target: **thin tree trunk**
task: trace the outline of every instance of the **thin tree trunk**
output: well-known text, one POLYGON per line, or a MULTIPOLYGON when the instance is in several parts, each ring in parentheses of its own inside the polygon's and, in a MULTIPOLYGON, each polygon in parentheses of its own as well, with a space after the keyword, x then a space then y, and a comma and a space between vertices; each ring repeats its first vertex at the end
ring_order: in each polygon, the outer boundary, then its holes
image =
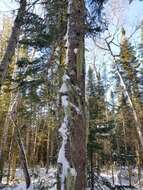
MULTIPOLYGON (((10 116, 12 112, 16 111, 18 103, 19 103, 19 94, 17 94, 14 92, 11 93, 11 94, 9 106, 7 115, 6 116, 6 117, 3 128, 2 135, 0 143, 0 182, 2 181, 3 173, 4 164, 5 154, 6 146, 7 142, 8 134, 9 127, 11 123, 10 116)), ((15 64, 12 78, 14 79, 15 78, 15 74, 17 69, 17 67, 15 64)), ((11 84, 12 88, 15 88, 16 87, 14 83, 11 84)))
POLYGON ((91 176, 91 190, 94 190, 94 176, 93 163, 93 152, 91 152, 90 155, 90 160, 91 170, 90 168, 91 176))
POLYGON ((8 65, 12 63, 12 59, 15 53, 15 51, 17 44, 21 31, 21 27, 23 24, 23 19, 25 15, 26 11, 26 9, 27 1, 25 0, 20 0, 20 7, 18 11, 18 13, 14 22, 14 24, 12 30, 11 35, 8 42, 7 48, 3 57, 2 61, 0 65, 0 87, 1 87, 7 75, 8 65))
POLYGON ((46 173, 48 173, 50 162, 50 157, 49 159, 50 155, 50 129, 48 129, 48 133, 47 146, 47 162, 46 169, 46 173))
POLYGON ((136 124, 136 128, 140 143, 142 150, 143 148, 143 140, 142 125, 140 119, 137 114, 136 108, 135 107, 128 92, 126 85, 123 78, 121 74, 118 66, 118 62, 117 62, 115 57, 112 51, 112 49, 110 45, 111 44, 106 41, 108 40, 105 40, 106 44, 111 55, 112 56, 115 63, 116 64, 117 74, 120 80, 120 84, 123 89, 123 92, 124 94, 127 98, 133 113, 134 119, 136 124))
POLYGON ((134 118, 135 120, 137 133, 139 138, 142 149, 143 149, 143 140, 142 127, 141 123, 139 119, 136 111, 132 101, 130 97, 125 84, 121 74, 120 73, 119 69, 117 67, 117 73, 120 79, 121 85, 122 89, 123 87, 123 92, 124 94, 127 98, 133 113, 134 118))
POLYGON ((7 141, 8 135, 8 131, 10 123, 11 123, 10 118, 11 111, 15 109, 15 107, 14 109, 15 105, 14 103, 15 103, 17 104, 18 102, 17 98, 19 97, 15 96, 14 98, 14 94, 12 94, 9 108, 5 121, 3 128, 3 131, 0 144, 0 182, 2 181, 3 173, 4 164, 5 152, 7 141))
MULTIPOLYGON (((123 127, 124 141, 125 152, 126 156, 128 155, 127 142, 127 138, 126 140, 127 136, 126 129, 124 116, 122 112, 123 125, 121 126, 123 127)), ((126 159, 128 170, 129 180, 129 184, 131 187, 132 183, 131 179, 132 175, 132 170, 128 159, 126 159)))
POLYGON ((138 143, 136 140, 136 158, 138 173, 138 178, 139 186, 141 189, 141 167, 140 154, 140 148, 138 143))
POLYGON ((23 171, 26 182, 26 188, 29 188, 30 187, 31 179, 30 181, 30 176, 28 170, 27 158, 26 157, 25 150, 22 140, 21 136, 20 131, 16 123, 14 118, 11 118, 13 123, 15 127, 15 139, 17 143, 19 150, 19 152, 20 160, 23 171))
POLYGON ((33 152, 32 153, 29 160, 30 166, 31 164, 32 168, 37 161, 35 158, 38 158, 38 155, 36 153, 36 147, 38 150, 37 145, 37 139, 38 129, 37 126, 35 130, 34 128, 31 133, 31 137, 33 142, 33 146, 32 149, 29 150, 33 152))
POLYGON ((115 184, 115 178, 114 174, 115 164, 115 160, 112 165, 112 182, 114 186, 115 184))
POLYGON ((11 166, 12 170, 11 177, 11 181, 15 179, 16 169, 16 167, 17 157, 15 153, 13 153, 12 158, 12 168, 11 166))
MULTIPOLYGON (((30 186, 30 177, 28 171, 27 161, 26 156, 24 150, 24 148, 20 133, 19 129, 16 125, 17 113, 18 105, 20 101, 20 93, 19 88, 17 92, 12 94, 12 98, 11 99, 8 113, 6 118, 3 134, 1 141, 0 148, 0 163, 2 163, 1 168, 1 179, 2 181, 4 162, 5 145, 7 142, 8 128, 11 120, 15 128, 15 139, 19 148, 19 152, 21 164, 23 169, 23 172, 25 177, 27 188, 30 186)), ((15 77, 16 69, 18 67, 15 67, 13 76, 15 77)), ((28 66, 25 71, 26 72, 28 68, 28 66)), ((13 87, 15 87, 15 84, 13 84, 13 87)))
POLYGON ((11 141, 9 150, 8 159, 8 168, 7 181, 7 185, 9 182, 11 173, 11 169, 12 157, 13 143, 13 139, 15 131, 15 130, 13 127, 11 141))

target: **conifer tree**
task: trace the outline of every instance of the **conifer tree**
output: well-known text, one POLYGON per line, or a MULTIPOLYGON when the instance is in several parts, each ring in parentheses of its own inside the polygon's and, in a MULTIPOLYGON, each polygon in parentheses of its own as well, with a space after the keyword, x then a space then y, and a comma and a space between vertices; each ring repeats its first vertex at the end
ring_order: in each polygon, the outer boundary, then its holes
POLYGON ((123 29, 122 33, 123 37, 121 38, 123 39, 121 44, 120 59, 118 63, 116 63, 120 65, 120 67, 118 67, 118 75, 120 79, 121 85, 124 95, 129 103, 130 103, 134 117, 134 118, 136 122, 136 127, 138 134, 141 146, 142 148, 143 144, 142 127, 142 106, 141 99, 139 91, 138 83, 137 70, 136 71, 138 64, 135 54, 135 53, 129 42, 125 35, 125 31, 123 29))
POLYGON ((89 119, 89 131, 87 148, 88 152, 88 157, 90 168, 89 178, 90 180, 90 188, 94 190, 94 186, 95 180, 94 181, 95 166, 97 170, 98 175, 100 172, 100 167, 102 167, 102 162, 106 162, 109 161, 106 157, 107 155, 110 156, 108 151, 107 151, 108 147, 109 149, 112 147, 108 146, 110 147, 105 146, 104 142, 106 141, 106 144, 109 144, 110 141, 108 137, 112 136, 111 135, 111 131, 114 127, 112 123, 112 118, 107 120, 106 115, 105 94, 104 87, 101 80, 100 74, 98 72, 98 78, 97 76, 95 80, 95 75, 91 67, 89 67, 88 73, 87 94, 88 103, 89 119))

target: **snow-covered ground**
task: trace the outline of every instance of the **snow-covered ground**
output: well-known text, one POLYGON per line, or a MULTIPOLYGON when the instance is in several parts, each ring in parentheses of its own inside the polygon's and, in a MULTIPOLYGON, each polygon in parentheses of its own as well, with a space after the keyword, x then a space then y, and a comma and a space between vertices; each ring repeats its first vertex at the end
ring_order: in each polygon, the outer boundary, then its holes
MULTIPOLYGON (((31 177, 31 186, 27 189, 30 190, 57 190, 56 181, 56 175, 57 171, 56 168, 53 168, 49 169, 48 173, 46 173, 46 169, 44 168, 38 168, 30 171, 31 177)), ((26 190, 26 186, 25 182, 21 169, 17 169, 16 172, 16 176, 15 180, 14 180, 8 185, 5 184, 6 179, 3 180, 3 185, 0 186, 0 189, 7 190, 26 190)))
POLYGON ((143 170, 141 173, 140 179, 139 181, 138 172, 136 168, 132 169, 131 173, 132 173, 130 178, 129 176, 129 172, 127 167, 122 167, 119 169, 118 167, 118 170, 114 170, 112 175, 112 171, 109 170, 108 172, 103 172, 102 171, 101 176, 109 181, 112 186, 131 186, 129 185, 133 186, 139 190, 143 190, 143 170))
MULTIPOLYGON (((95 190, 143 190, 143 170, 142 170, 140 175, 138 175, 138 170, 135 168, 131 167, 129 171, 128 167, 117 167, 111 170, 102 170, 100 176, 95 173, 94 180, 95 185, 95 190)), ((91 181, 89 180, 88 184, 90 185, 91 181)), ((91 188, 87 189, 90 190, 90 189, 91 188)))
MULTIPOLYGON (((114 172, 114 180, 113 179, 112 171, 109 170, 109 171, 102 172, 100 176, 95 175, 95 189, 98 190, 119 190, 122 188, 118 186, 123 186, 125 187, 121 189, 124 190, 133 190, 133 188, 129 188, 129 177, 127 168, 120 168, 120 171, 119 169, 115 171, 114 172), (114 182, 114 184, 113 185, 113 180, 114 182)), ((31 185, 28 190, 57 190, 56 180, 57 170, 56 168, 50 168, 48 172, 49 173, 46 173, 46 169, 44 168, 37 167, 36 169, 30 171, 31 177, 31 185)), ((0 185, 0 189, 5 190, 26 190, 26 187, 24 178, 21 169, 17 169, 16 172, 16 178, 8 185, 6 185, 6 179, 3 180, 3 185, 0 185)), ((140 182, 139 184, 137 170, 133 168, 132 172, 131 183, 132 181, 132 186, 134 186, 136 190, 143 190, 143 171, 140 182)), ((90 190, 90 188, 87 188, 87 190, 90 190)))

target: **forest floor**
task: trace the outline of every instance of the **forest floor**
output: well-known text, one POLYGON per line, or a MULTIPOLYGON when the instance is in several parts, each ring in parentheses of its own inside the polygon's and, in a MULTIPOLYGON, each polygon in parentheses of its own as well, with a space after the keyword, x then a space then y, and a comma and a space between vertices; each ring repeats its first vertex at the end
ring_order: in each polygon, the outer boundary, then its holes
MULTIPOLYGON (((56 168, 53 168, 49 169, 48 173, 46 173, 46 169, 44 168, 37 168, 33 170, 31 170, 31 186, 27 189, 30 190, 57 190, 56 185, 56 172, 57 172, 56 168)), ((15 180, 12 181, 8 184, 10 185, 3 185, 6 184, 6 178, 4 178, 2 187, 0 187, 0 189, 5 190, 26 190, 25 180, 24 179, 23 174, 21 169, 17 169, 16 172, 16 176, 15 180)))
MULTIPOLYGON (((98 190, 143 190, 143 175, 140 181, 140 184, 138 181, 137 171, 135 170, 133 170, 133 174, 131 178, 132 186, 133 187, 129 187, 129 181, 128 172, 125 167, 124 169, 122 168, 121 170, 115 171, 114 172, 114 179, 111 171, 102 172, 100 176, 95 175, 95 189, 98 190), (113 182, 114 180, 114 184, 113 186, 113 182)), ((31 185, 28 190, 57 190, 56 183, 56 168, 50 168, 47 174, 46 171, 44 168, 37 168, 33 170, 31 170, 31 185)), ((16 178, 8 185, 6 185, 6 178, 4 178, 3 183, 3 185, 0 185, 0 189, 5 190, 26 190, 25 183, 21 169, 17 169, 16 172, 16 178)), ((90 190, 90 187, 86 189, 89 190, 90 190)))

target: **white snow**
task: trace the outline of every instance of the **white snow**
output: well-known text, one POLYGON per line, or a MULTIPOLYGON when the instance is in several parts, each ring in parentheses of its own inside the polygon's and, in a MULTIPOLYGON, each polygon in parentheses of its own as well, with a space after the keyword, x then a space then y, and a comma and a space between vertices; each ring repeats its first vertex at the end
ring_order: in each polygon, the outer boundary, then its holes
MULTIPOLYGON (((31 170, 31 174, 33 173, 31 180, 32 182, 30 188, 27 190, 41 190, 39 189, 57 190, 56 182, 57 170, 56 168, 50 168, 46 174, 46 168, 41 168, 37 166, 37 168, 31 170), (34 177, 34 175, 35 174, 38 176, 34 177)), ((98 190, 111 190, 110 188, 106 186, 106 181, 113 185, 114 187, 112 180, 112 171, 110 170, 106 171, 105 169, 104 171, 102 171, 100 176, 99 176, 95 173, 96 178, 95 183, 95 188, 98 190)), ((125 185, 129 185, 128 167, 120 167, 118 168, 114 168, 114 177, 115 185, 121 185, 119 184, 125 185)), ((22 169, 17 169, 16 172, 16 177, 15 181, 12 181, 9 185, 5 186, 6 187, 1 189, 5 190, 26 190, 25 181, 24 182, 24 177, 22 177, 22 169)), ((135 167, 132 171, 132 185, 134 185, 137 189, 138 190, 143 190, 143 170, 142 173, 140 182, 141 188, 139 185, 138 178, 138 174, 137 176, 138 171, 135 167)), ((76 176, 77 174, 75 169, 74 168, 70 168, 70 172, 72 176, 76 176)), ((64 182, 62 185, 62 190, 64 190, 64 182)), ((127 188, 124 189, 126 190, 131 190, 129 187, 127 188)), ((89 186, 86 190, 90 190, 89 186)), ((1 188, 1 184, 0 186, 1 188)))
POLYGON ((68 0, 68 8, 67 13, 70 14, 71 14, 71 10, 72 0, 68 0))
POLYGON ((75 48, 74 51, 75 54, 79 53, 78 52, 78 48, 75 48))
POLYGON ((62 101, 62 106, 63 106, 65 111, 66 111, 69 104, 68 100, 68 96, 65 95, 61 97, 62 101))
POLYGON ((71 78, 66 74, 64 74, 63 79, 64 83, 65 82, 71 78))
POLYGON ((67 127, 68 123, 67 116, 65 116, 64 121, 62 124, 60 129, 59 130, 60 133, 63 139, 62 141, 62 145, 59 152, 58 159, 58 164, 59 162, 62 166, 62 172, 60 178, 61 176, 61 180, 62 188, 60 188, 64 190, 64 186, 65 178, 66 177, 68 173, 68 169, 70 168, 69 163, 65 156, 65 146, 67 142, 68 135, 67 132, 68 134, 68 129, 67 127))
MULTIPOLYGON (((31 171, 31 175, 33 172, 38 175, 37 176, 37 177, 32 176, 31 179, 31 186, 27 189, 30 190, 37 190, 44 189, 53 190, 57 190, 56 180, 57 170, 56 168, 50 168, 48 171, 48 173, 46 173, 46 170, 47 169, 38 167, 36 170, 36 167, 32 173, 32 169, 31 171)), ((13 181, 8 185, 5 185, 5 188, 1 188, 4 190, 26 190, 26 188, 24 178, 22 175, 22 171, 21 169, 17 169, 16 172, 16 177, 15 181, 13 181)), ((6 184, 6 180, 5 183, 6 184)))
POLYGON ((71 175, 73 176, 77 176, 77 172, 76 172, 75 168, 71 168, 70 171, 71 175))
POLYGON ((67 110, 69 105, 68 96, 69 95, 63 95, 63 94, 68 92, 67 80, 70 78, 65 74, 64 73, 63 79, 63 83, 60 90, 60 93, 63 93, 61 97, 63 109, 64 109, 64 114, 65 114, 63 122, 61 125, 60 129, 59 130, 60 135, 62 138, 62 143, 58 156, 58 163, 61 164, 61 175, 60 173, 61 181, 61 190, 64 190, 64 187, 65 179, 68 173, 68 171, 70 168, 69 162, 68 161, 65 155, 65 147, 67 143, 68 137, 68 114, 67 110))
POLYGON ((68 92, 68 88, 65 82, 64 82, 61 87, 60 92, 60 93, 64 93, 68 92))

